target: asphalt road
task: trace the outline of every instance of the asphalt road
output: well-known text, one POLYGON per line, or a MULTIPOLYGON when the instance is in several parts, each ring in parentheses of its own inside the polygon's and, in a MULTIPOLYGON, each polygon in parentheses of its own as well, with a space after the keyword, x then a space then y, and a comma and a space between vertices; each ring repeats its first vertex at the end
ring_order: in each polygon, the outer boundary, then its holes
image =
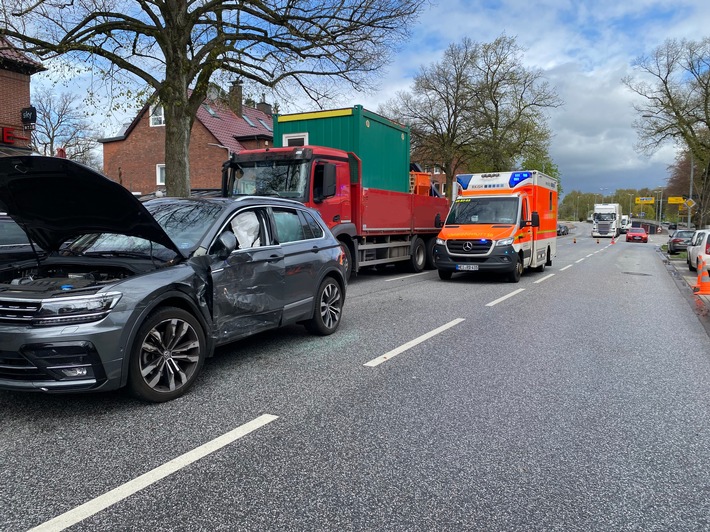
POLYGON ((389 270, 362 274, 350 284, 342 328, 330 338, 311 337, 301 327, 291 327, 231 345, 208 362, 198 383, 186 397, 163 405, 147 405, 120 394, 57 396, 0 392, 0 530, 205 530, 366 531, 555 530, 710 530, 710 354, 708 336, 694 300, 657 248, 667 238, 653 236, 649 245, 589 238, 586 224, 560 239, 552 268, 525 274, 517 285, 492 277, 456 276, 446 283, 431 271, 405 276, 389 270))

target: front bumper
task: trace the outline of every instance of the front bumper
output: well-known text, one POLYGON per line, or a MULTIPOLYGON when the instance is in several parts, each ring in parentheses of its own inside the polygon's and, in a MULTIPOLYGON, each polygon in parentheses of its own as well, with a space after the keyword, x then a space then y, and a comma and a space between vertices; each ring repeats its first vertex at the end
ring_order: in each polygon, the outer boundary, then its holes
POLYGON ((112 390, 120 386, 125 349, 122 348, 123 328, 111 323, 111 320, 104 319, 100 322, 71 327, 61 326, 55 327, 3 326, 0 338, 0 389, 9 390, 55 392, 66 392, 112 390))
POLYGON ((515 270, 517 258, 517 253, 512 245, 504 246, 492 246, 487 253, 460 253, 454 254, 450 253, 446 245, 436 244, 434 248, 434 263, 437 269, 449 272, 490 272, 506 274, 515 270))

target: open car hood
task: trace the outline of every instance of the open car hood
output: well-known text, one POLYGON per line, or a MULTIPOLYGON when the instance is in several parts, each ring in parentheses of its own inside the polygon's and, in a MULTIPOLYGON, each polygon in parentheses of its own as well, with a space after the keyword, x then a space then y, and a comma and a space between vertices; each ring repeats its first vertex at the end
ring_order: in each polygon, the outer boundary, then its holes
POLYGON ((173 251, 180 256, 184 255, 143 205, 127 189, 86 166, 67 159, 41 156, 10 156, 0 158, 0 211, 4 211, 23 227, 29 238, 47 252, 57 251, 63 243, 81 234, 94 233, 114 233, 143 238, 160 244, 173 251))

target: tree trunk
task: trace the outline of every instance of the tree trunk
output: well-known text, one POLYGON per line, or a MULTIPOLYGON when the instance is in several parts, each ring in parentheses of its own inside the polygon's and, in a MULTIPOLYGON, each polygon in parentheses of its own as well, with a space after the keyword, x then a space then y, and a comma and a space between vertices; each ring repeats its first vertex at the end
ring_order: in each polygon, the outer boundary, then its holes
POLYGON ((189 157, 190 134, 193 121, 188 111, 188 103, 186 93, 182 101, 176 101, 172 95, 171 105, 164 105, 165 121, 165 174, 166 192, 168 196, 181 197, 188 197, 191 191, 189 157))

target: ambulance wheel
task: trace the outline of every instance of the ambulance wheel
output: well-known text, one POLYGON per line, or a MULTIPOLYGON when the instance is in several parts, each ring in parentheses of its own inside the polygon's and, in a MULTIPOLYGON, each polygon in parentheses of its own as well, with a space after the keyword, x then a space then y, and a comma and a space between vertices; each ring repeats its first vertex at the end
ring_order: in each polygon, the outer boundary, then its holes
POLYGON ((508 277, 508 280, 513 283, 519 283, 520 279, 523 272, 523 264, 519 256, 516 259, 516 263, 515 267, 508 277))
POLYGON ((452 277, 452 272, 450 271, 438 270, 438 274, 440 279, 446 281, 450 280, 452 277))

